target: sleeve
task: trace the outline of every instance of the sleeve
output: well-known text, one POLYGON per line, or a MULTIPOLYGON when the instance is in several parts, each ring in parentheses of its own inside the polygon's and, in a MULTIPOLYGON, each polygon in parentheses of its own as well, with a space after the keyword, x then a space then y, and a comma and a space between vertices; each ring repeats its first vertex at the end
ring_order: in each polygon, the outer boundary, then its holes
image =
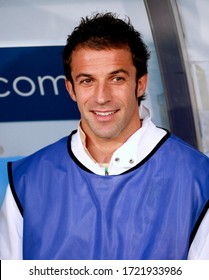
POLYGON ((209 209, 208 209, 201 223, 189 250, 188 259, 193 260, 209 260, 209 209))
POLYGON ((18 260, 22 259, 22 252, 23 224, 23 219, 21 215, 14 199, 9 185, 8 184, 5 197, 2 205, 0 211, 0 259, 3 260, 18 260))

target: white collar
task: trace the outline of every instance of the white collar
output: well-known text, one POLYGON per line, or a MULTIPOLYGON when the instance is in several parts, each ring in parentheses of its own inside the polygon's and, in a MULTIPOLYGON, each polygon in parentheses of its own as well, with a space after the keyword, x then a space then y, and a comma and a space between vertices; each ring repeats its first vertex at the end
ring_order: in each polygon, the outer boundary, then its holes
POLYGON ((146 130, 147 126, 151 120, 151 118, 150 113, 148 109, 141 105, 139 109, 140 111, 140 116, 142 121, 142 125, 140 129, 138 129, 135 133, 131 135, 125 143, 114 152, 112 158, 110 162, 110 167, 112 163, 114 167, 123 168, 130 168, 137 164, 140 160, 139 159, 139 147, 138 143, 140 143, 143 136, 146 130))
MULTIPOLYGON (((148 109, 144 106, 140 105, 139 111, 142 122, 142 127, 136 131, 133 135, 131 135, 127 141, 113 153, 111 160, 109 164, 108 169, 109 174, 119 174, 131 168, 140 162, 150 153, 163 137, 167 133, 163 130, 158 128, 152 123, 150 113, 148 109)), ((78 132, 72 137, 72 141, 71 146, 74 154, 80 162, 93 172, 97 174, 104 175, 104 168, 101 168, 99 164, 95 162, 95 161, 88 152, 86 148, 83 144, 85 141, 81 139, 80 128, 79 124, 78 132)))

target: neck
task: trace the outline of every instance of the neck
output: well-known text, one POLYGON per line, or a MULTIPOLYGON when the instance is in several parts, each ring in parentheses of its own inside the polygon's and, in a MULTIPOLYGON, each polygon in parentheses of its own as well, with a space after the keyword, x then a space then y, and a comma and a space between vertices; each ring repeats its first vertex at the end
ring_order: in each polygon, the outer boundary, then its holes
POLYGON ((114 152, 127 141, 129 137, 135 133, 141 126, 141 121, 140 119, 130 128, 132 129, 127 129, 123 131, 116 137, 101 137, 95 134, 90 130, 86 129, 82 126, 82 122, 80 125, 81 131, 83 135, 82 138, 83 143, 86 148, 91 156, 97 163, 102 164, 104 163, 107 164, 109 163, 111 159, 114 152))
POLYGON ((92 157, 96 160, 95 161, 101 164, 104 163, 109 163, 111 159, 113 154, 123 143, 111 140, 106 140, 100 139, 100 141, 92 141, 92 139, 88 139, 87 137, 86 146, 87 148, 92 157))

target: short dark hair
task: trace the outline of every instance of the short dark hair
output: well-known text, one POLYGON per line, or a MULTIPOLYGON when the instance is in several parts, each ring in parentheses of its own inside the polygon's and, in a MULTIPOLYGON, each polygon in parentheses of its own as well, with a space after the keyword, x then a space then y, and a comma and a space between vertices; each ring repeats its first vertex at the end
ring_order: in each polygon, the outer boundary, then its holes
POLYGON ((143 41, 139 32, 135 30, 128 17, 123 20, 118 18, 116 14, 110 13, 96 13, 89 17, 82 18, 79 25, 74 29, 72 33, 68 36, 66 46, 64 47, 63 56, 64 70, 66 78, 73 84, 71 73, 71 62, 72 52, 79 47, 87 47, 99 50, 115 48, 125 48, 129 49, 132 55, 133 61, 137 71, 137 80, 145 74, 147 73, 147 64, 150 54, 146 45, 143 41))

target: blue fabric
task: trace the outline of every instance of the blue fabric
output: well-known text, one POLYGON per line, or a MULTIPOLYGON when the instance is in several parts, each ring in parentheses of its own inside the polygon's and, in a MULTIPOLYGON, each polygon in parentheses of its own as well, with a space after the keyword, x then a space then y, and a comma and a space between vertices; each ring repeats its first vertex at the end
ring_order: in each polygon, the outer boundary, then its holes
POLYGON ((154 150, 144 161, 135 168, 121 175, 113 176, 102 176, 91 173, 83 169, 82 165, 72 159, 67 150, 67 137, 31 156, 12 164, 10 172, 10 182, 19 207, 23 214, 24 222, 24 259, 186 259, 189 246, 189 241, 192 230, 204 206, 209 198, 209 159, 172 135, 154 150))
POLYGON ((0 158, 0 208, 4 199, 5 194, 7 185, 8 185, 8 181, 7 166, 7 162, 10 161, 16 160, 22 158, 20 157, 7 157, 3 158, 0 158))

